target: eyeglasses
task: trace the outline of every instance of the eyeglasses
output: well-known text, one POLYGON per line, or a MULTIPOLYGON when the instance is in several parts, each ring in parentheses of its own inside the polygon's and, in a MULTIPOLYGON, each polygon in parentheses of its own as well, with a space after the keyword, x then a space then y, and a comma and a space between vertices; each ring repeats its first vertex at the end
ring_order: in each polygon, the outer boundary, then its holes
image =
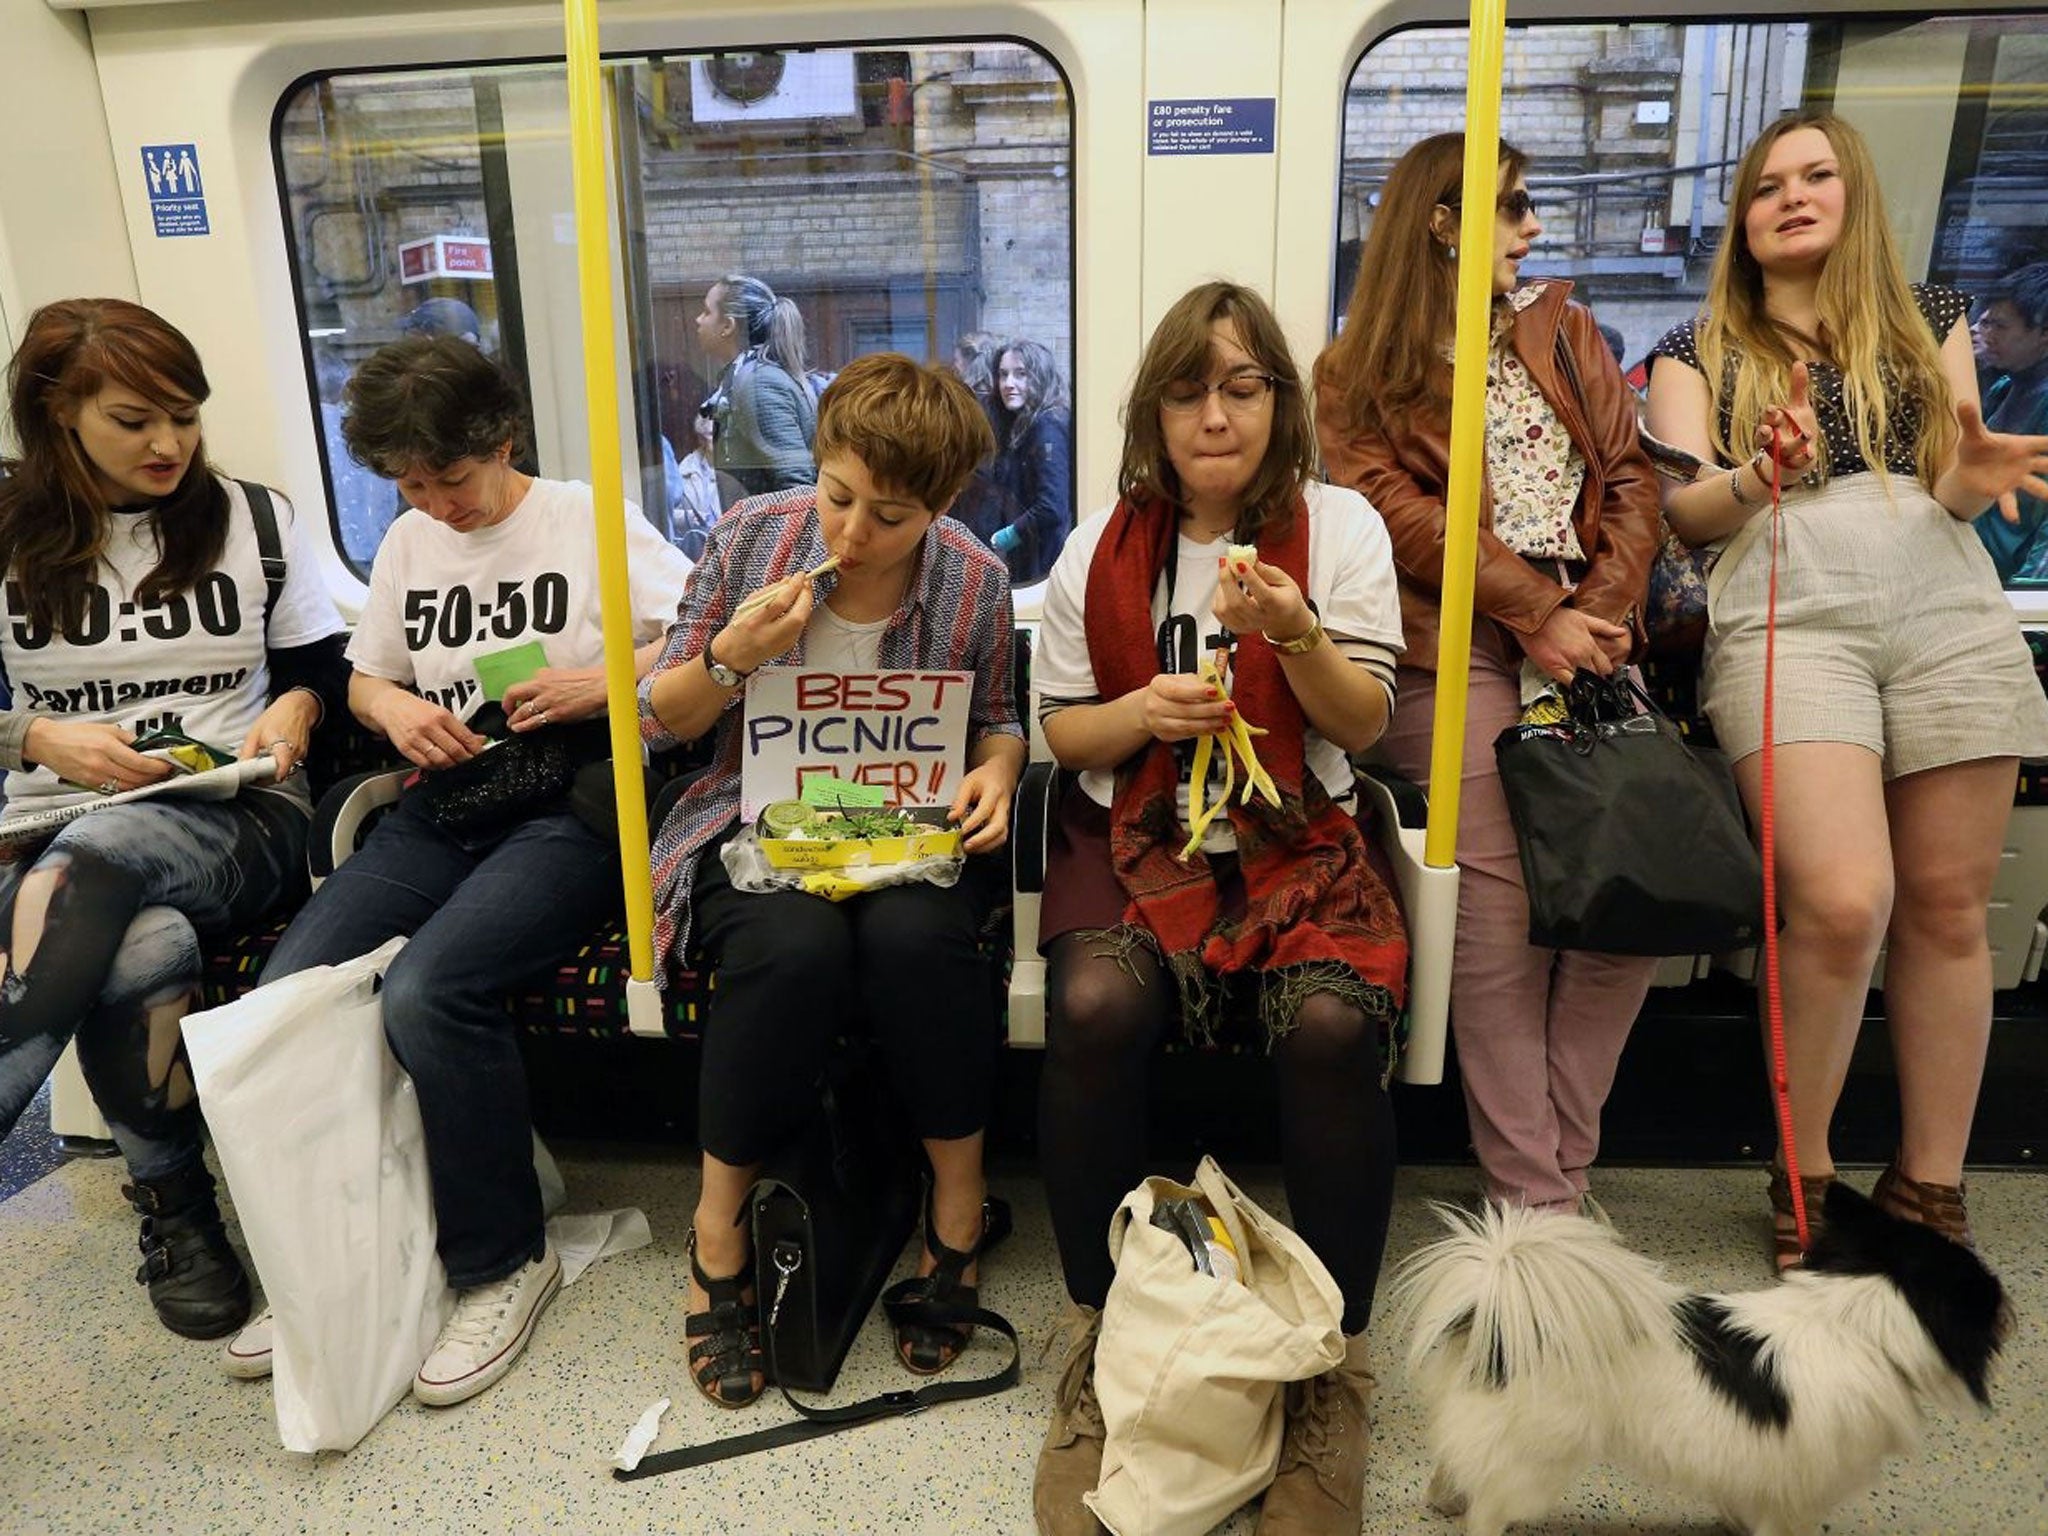
MULTIPOLYGON (((1496 205, 1499 212, 1513 222, 1518 224, 1538 213, 1538 204, 1526 189, 1519 188, 1498 196, 1496 205)), ((1461 195, 1453 192, 1443 199, 1441 205, 1455 211, 1461 209, 1461 195)))
POLYGON ((1227 413, 1243 415, 1256 411, 1266 400, 1278 382, 1273 376, 1254 372, 1237 372, 1212 384, 1189 378, 1176 379, 1168 383, 1161 392, 1161 409, 1177 414, 1189 414, 1202 409, 1210 393, 1218 394, 1227 413))

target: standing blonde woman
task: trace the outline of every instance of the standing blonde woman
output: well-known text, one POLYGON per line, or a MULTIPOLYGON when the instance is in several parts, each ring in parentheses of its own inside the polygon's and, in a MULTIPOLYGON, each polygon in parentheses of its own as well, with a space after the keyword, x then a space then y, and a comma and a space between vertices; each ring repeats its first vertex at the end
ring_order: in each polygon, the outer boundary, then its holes
POLYGON ((1553 1210, 1588 1208, 1588 1172, 1598 1148, 1600 1116, 1625 1041, 1648 988, 1654 961, 1531 945, 1527 893, 1491 743, 1537 691, 1582 669, 1605 675, 1626 665, 1637 639, 1650 557, 1658 539, 1656 488, 1639 444, 1632 397, 1589 310, 1568 301, 1568 282, 1520 283, 1519 266, 1541 229, 1524 177, 1525 156, 1503 145, 1496 185, 1464 195, 1462 135, 1446 133, 1414 145, 1390 173, 1363 257, 1343 335, 1317 363, 1317 421, 1325 467, 1333 480, 1361 491, 1386 518, 1398 570, 1406 644, 1396 712, 1383 751, 1400 772, 1426 783, 1434 718, 1449 449, 1450 354, 1458 254, 1475 219, 1493 221, 1493 340, 1488 367, 1486 452, 1457 857, 1462 873, 1452 1014, 1470 1129, 1490 1197, 1553 1210))
MULTIPOLYGON (((2016 492, 2048 493, 2048 439, 1991 434, 1982 424, 1963 294, 1905 282, 1866 145, 1850 125, 1828 114, 1803 114, 1773 123, 1743 156, 1701 318, 1672 330, 1653 351, 1651 430, 1718 465, 1666 497, 1666 517, 1688 542, 1728 541, 1714 574, 1702 698, 1754 817, 1760 812, 1771 451, 1787 481, 1777 612, 1776 817, 1791 1117, 1810 1206, 1834 1175, 1828 1130, 1846 1075, 1878 946, 1889 943, 1884 993, 1901 1091, 1902 1142, 1875 1193, 1886 1208, 1969 1242, 1961 1172, 1988 1039, 1992 982, 1985 916, 2021 756, 2048 754, 2048 707, 1972 519, 1994 503, 2012 517, 2016 492)), ((1782 1159, 1771 1185, 1778 1264, 1799 1259, 1782 1159)))

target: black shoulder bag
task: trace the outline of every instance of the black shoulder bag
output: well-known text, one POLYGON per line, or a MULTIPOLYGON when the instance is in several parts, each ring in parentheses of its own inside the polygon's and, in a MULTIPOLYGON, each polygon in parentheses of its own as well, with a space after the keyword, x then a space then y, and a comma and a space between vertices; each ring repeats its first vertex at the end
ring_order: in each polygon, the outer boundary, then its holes
POLYGON ((839 1052, 823 1086, 821 1112, 810 1132, 768 1162, 749 1196, 758 1295, 762 1300, 767 1373, 799 1418, 764 1430, 646 1456, 635 1469, 614 1471, 617 1480, 635 1480, 811 1440, 867 1423, 1000 1392, 1016 1384, 1022 1374, 1017 1334, 1006 1318, 983 1308, 953 1308, 906 1295, 912 1280, 881 1290, 917 1221, 921 1177, 915 1140, 889 1092, 871 1041, 855 1041, 839 1052), (1009 1361, 998 1373, 977 1379, 939 1381, 915 1390, 891 1391, 839 1408, 801 1403, 790 1390, 828 1392, 879 1293, 889 1322, 985 1328, 1009 1341, 1009 1361))
POLYGON ((1671 956, 1721 952, 1755 944, 1762 933, 1762 872, 1727 761, 1720 753, 1692 747, 1626 674, 1602 680, 1582 670, 1565 690, 1570 719, 1556 725, 1512 725, 1494 740, 1499 773, 1516 834, 1530 911, 1530 943, 1547 947, 1647 956, 1671 956))

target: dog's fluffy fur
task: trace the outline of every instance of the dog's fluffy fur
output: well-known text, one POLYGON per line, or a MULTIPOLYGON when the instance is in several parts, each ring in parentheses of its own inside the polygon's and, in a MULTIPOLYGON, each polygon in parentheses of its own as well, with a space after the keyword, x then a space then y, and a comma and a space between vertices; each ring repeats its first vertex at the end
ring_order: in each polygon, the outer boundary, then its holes
POLYGON ((1707 1499, 1724 1519, 1754 1536, 1811 1536, 1827 1512, 1873 1480, 1883 1459, 1913 1446, 1925 1403, 1988 1406, 1986 1377, 2009 1323, 2002 1286, 1974 1254, 1923 1227, 1896 1219, 1838 1182, 1825 1200, 1826 1228, 1804 1268, 1767 1291, 1722 1295, 1691 1294, 1665 1279, 1659 1266, 1625 1248, 1610 1230, 1583 1218, 1491 1206, 1477 1214, 1438 1207, 1453 1235, 1420 1251, 1403 1266, 1395 1301, 1410 1339, 1409 1365, 1427 1404, 1429 1438, 1436 1462, 1431 1498, 1446 1510, 1464 1506, 1467 1536, 1500 1536, 1510 1523, 1549 1515, 1588 1462, 1621 1464, 1646 1480, 1707 1499))

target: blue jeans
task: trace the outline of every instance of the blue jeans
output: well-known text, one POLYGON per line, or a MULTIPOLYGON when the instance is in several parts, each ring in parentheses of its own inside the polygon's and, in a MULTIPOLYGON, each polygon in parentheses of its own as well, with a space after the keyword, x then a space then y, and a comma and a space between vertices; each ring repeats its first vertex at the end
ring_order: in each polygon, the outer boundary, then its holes
POLYGON ((162 798, 98 810, 68 825, 32 858, 0 868, 0 1137, 7 1135, 74 1035, 83 1075, 134 1178, 145 1181, 167 1178, 200 1164, 201 1126, 178 1028, 200 984, 201 940, 249 928, 303 883, 307 812, 284 795, 251 791, 229 802, 205 803, 162 798))
POLYGON ((262 976, 265 984, 296 971, 355 958, 402 934, 410 938, 385 977, 381 996, 387 1040, 414 1083, 423 1122, 442 1259, 450 1284, 466 1288, 502 1279, 542 1252, 545 1243, 539 1188, 533 1171, 529 1104, 515 1021, 504 1006, 505 991, 552 973, 622 902, 617 853, 567 811, 530 818, 496 841, 477 846, 457 843, 402 800, 355 854, 322 884, 281 940, 262 976))

